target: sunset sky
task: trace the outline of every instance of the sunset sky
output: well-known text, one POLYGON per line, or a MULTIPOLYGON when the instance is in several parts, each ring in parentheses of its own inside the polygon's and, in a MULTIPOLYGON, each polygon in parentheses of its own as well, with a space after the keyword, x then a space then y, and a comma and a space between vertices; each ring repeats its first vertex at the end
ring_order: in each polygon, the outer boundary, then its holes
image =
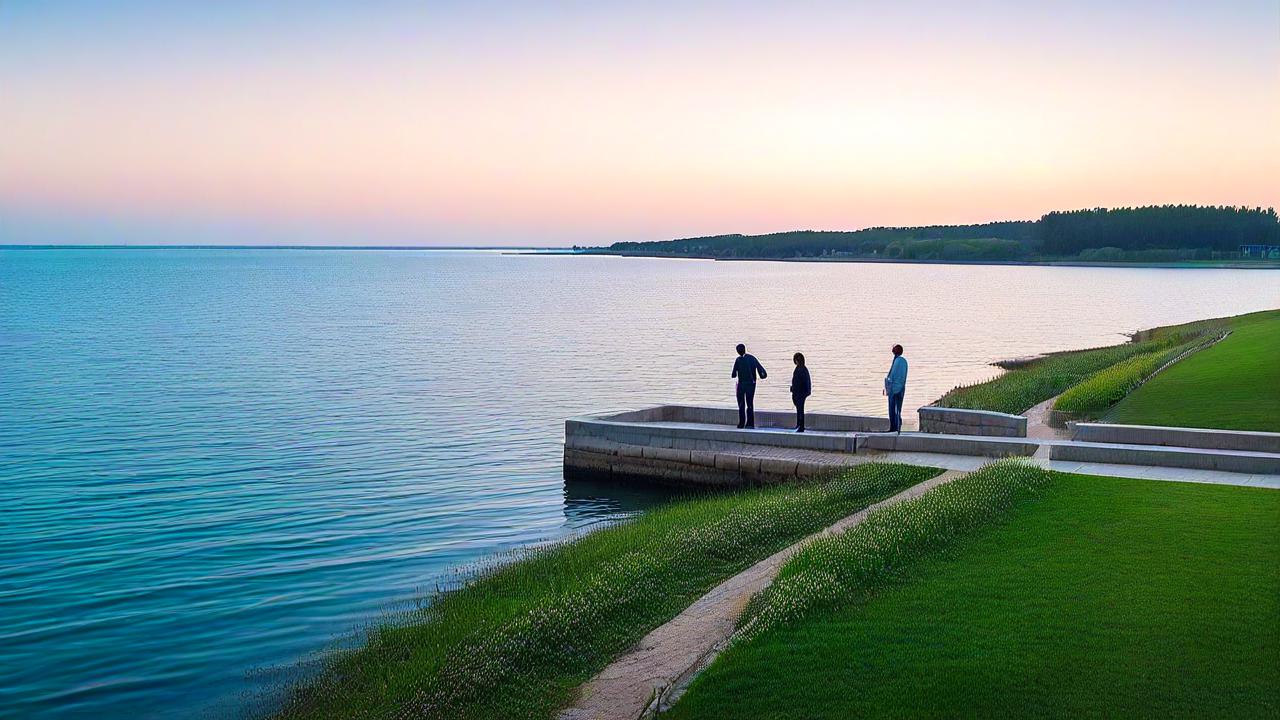
POLYGON ((1176 202, 1280 206, 1280 2, 1254 2, 724 2, 569 3, 489 2, 17 2, 0 2, 0 243, 592 244, 721 233, 1033 219, 1048 210, 1176 202))

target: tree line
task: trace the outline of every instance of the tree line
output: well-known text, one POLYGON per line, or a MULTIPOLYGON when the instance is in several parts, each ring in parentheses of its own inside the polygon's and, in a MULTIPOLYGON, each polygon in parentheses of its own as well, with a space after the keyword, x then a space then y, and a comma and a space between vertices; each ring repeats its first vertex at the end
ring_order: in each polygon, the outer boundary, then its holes
POLYGON ((1255 208, 1224 206, 1164 205, 1133 208, 1099 209, 1047 213, 1037 223, 1038 250, 1047 255, 1071 255, 1090 248, 1118 248, 1123 251, 1170 249, 1207 249, 1221 251, 1235 251, 1243 244, 1280 245, 1280 228, 1274 208, 1255 208))
POLYGON ((1280 245, 1280 226, 1275 209, 1226 206, 1165 205, 1144 207, 1050 212, 1036 221, 1006 221, 967 225, 943 225, 912 227, 876 227, 853 231, 795 231, 758 235, 733 234, 647 242, 617 242, 607 248, 576 248, 588 251, 725 258, 880 257, 889 259, 1000 260, 1088 256, 1092 259, 1194 259, 1210 253, 1232 253, 1245 244, 1280 245))

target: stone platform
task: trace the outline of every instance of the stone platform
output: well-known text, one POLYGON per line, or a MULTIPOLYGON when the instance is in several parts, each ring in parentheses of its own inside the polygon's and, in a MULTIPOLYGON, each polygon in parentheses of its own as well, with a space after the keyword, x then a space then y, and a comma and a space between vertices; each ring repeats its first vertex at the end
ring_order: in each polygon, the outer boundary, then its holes
POLYGON ((906 462, 955 469, 969 469, 996 457, 1033 457, 1046 467, 1088 473, 1092 464, 1101 469, 1134 467, 1133 472, 1107 473, 1151 478, 1143 468, 1159 468, 1160 479, 1191 480, 1200 472, 1208 483, 1239 480, 1239 484, 1280 485, 1280 453, 1237 449, 1242 446, 1273 448, 1268 434, 1125 426, 1084 427, 1081 440, 1023 438, 1025 425, 1012 416, 965 411, 969 416, 939 417, 940 423, 922 423, 926 428, 959 430, 955 432, 887 432, 887 418, 816 413, 806 414, 808 429, 803 435, 789 430, 795 416, 789 412, 757 411, 757 429, 737 429, 737 408, 666 405, 569 419, 565 427, 564 468, 566 476, 629 480, 638 479, 685 487, 758 485, 828 473, 852 465, 874 461, 906 462))

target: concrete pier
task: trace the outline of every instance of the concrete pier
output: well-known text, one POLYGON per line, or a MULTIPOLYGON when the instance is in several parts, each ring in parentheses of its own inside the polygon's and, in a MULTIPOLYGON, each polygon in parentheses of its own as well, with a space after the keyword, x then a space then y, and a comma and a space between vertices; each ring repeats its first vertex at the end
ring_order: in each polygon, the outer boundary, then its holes
POLYGON ((802 435, 788 430, 794 414, 764 411, 756 413, 757 429, 737 429, 737 408, 667 405, 643 409, 572 418, 566 421, 564 460, 566 475, 642 478, 668 484, 724 486, 775 482, 822 473, 852 463, 849 457, 856 453, 856 430, 887 430, 887 419, 815 414, 806 417, 812 428, 802 435))

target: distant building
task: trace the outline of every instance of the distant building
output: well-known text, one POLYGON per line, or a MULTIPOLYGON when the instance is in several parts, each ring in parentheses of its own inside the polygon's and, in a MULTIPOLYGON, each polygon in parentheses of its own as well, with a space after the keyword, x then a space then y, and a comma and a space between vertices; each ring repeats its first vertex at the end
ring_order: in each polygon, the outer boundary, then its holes
POLYGON ((1240 252, 1242 257, 1254 259, 1280 259, 1280 245, 1249 244, 1240 246, 1240 252))

